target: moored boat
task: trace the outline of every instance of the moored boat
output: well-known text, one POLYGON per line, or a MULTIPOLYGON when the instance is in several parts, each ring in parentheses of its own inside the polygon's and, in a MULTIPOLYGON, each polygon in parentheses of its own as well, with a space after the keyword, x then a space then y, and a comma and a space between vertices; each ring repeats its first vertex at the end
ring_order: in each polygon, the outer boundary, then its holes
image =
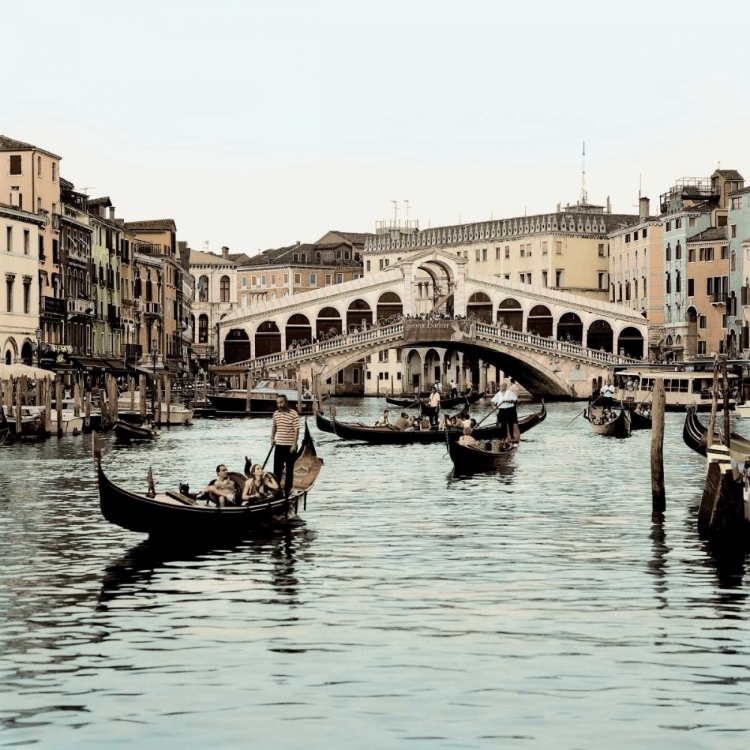
POLYGON ((494 444, 490 441, 480 443, 480 447, 463 446, 456 440, 447 440, 449 455, 454 465, 455 474, 465 474, 489 471, 496 471, 506 466, 508 462, 517 452, 517 444, 494 444))
MULTIPOLYGON (((258 529, 287 522, 296 517, 299 507, 306 505, 307 496, 321 470, 323 462, 317 455, 309 430, 305 427, 305 433, 300 452, 295 464, 293 491, 287 499, 282 494, 245 505, 218 507, 202 503, 181 492, 163 492, 143 493, 121 488, 108 478, 103 470, 98 435, 94 440, 94 456, 97 472, 101 512, 107 521, 128 530, 147 534, 159 540, 174 543, 217 538, 238 537, 258 529)), ((234 472, 229 474, 241 490, 247 476, 234 472)))
MULTIPOLYGON (((708 428, 700 422, 695 408, 692 404, 688 409, 683 427, 683 439, 686 445, 695 452, 705 457, 707 453, 708 428)), ((730 432, 730 453, 734 459, 743 462, 750 454, 750 440, 734 432, 730 432)), ((723 442, 720 434, 715 429, 712 443, 717 444, 723 442)))
MULTIPOLYGON (((441 398, 440 409, 449 409, 466 404, 470 405, 475 403, 481 398, 481 394, 475 391, 471 391, 465 395, 451 398, 441 398)), ((427 399, 418 399, 414 398, 408 399, 395 399, 390 397, 386 397, 386 403, 403 408, 421 408, 426 411, 430 408, 427 399)))
POLYGON ((623 438, 630 435, 631 429, 630 413, 624 408, 620 408, 619 412, 615 409, 610 410, 602 409, 597 407, 589 406, 584 415, 591 425, 595 433, 600 435, 623 438))
POLYGON ((302 393, 301 404, 297 405, 297 396, 296 381, 285 379, 271 379, 259 381, 251 390, 249 404, 247 390, 241 389, 230 390, 220 393, 206 395, 217 416, 247 416, 272 414, 276 409, 276 395, 285 395, 291 407, 303 415, 313 413, 313 396, 308 393, 302 393))
POLYGON ((157 439, 160 434, 159 430, 153 429, 142 425, 138 425, 118 419, 113 426, 117 441, 123 443, 129 443, 135 441, 149 441, 157 439))

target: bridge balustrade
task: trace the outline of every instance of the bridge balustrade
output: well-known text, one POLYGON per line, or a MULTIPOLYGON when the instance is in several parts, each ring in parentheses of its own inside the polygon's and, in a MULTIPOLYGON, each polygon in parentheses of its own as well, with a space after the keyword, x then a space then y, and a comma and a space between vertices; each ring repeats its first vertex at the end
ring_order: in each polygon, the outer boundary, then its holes
MULTIPOLYGON (((249 360, 245 363, 254 369, 265 369, 271 366, 286 363, 291 364, 312 358, 321 353, 328 353, 355 348, 360 345, 375 341, 387 342, 403 335, 404 323, 396 323, 353 334, 346 334, 324 341, 249 360)), ((625 365, 640 362, 638 360, 604 351, 589 349, 579 344, 556 340, 518 331, 514 329, 506 329, 482 323, 475 323, 475 330, 478 335, 497 341, 508 341, 528 347, 587 359, 610 365, 616 364, 625 365)))

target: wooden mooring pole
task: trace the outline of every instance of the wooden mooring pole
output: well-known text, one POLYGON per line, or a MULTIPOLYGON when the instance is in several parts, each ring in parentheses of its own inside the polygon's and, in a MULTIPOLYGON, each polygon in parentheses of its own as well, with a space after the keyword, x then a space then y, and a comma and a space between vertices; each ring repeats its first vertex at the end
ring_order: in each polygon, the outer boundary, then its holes
POLYGON ((651 465, 652 499, 652 516, 661 516, 665 512, 666 506, 664 479, 663 452, 665 415, 666 400, 663 378, 655 378, 653 392, 652 418, 651 465))

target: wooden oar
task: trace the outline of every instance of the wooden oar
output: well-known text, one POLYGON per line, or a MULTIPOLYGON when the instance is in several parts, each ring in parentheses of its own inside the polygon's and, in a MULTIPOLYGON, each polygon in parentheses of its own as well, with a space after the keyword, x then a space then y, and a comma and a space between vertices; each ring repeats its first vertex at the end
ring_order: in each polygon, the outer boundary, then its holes
POLYGON ((591 402, 578 414, 568 423, 564 427, 565 430, 574 421, 583 414, 592 406, 598 401, 601 396, 601 393, 595 400, 591 402))
POLYGON ((265 469, 265 467, 276 444, 272 444, 270 449, 262 465, 262 469, 265 469))

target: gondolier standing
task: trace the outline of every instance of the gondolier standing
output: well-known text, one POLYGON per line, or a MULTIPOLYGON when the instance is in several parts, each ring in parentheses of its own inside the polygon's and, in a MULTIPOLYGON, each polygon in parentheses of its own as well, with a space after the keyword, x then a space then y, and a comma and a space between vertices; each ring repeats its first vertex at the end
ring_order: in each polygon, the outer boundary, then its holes
POLYGON ((441 400, 440 392, 438 389, 438 384, 435 385, 429 399, 429 406, 431 407, 430 420, 432 426, 437 426, 441 400))
POLYGON ((508 389, 505 380, 500 384, 500 390, 496 393, 491 402, 497 410, 497 426, 503 428, 503 439, 513 440, 515 435, 515 431, 514 427, 517 422, 517 415, 516 408, 517 396, 512 390, 508 389))
POLYGON ((613 400, 616 390, 609 378, 605 385, 601 389, 601 404, 602 408, 611 408, 613 404, 613 400))
POLYGON ((293 488, 294 475, 294 465, 296 457, 299 432, 299 417, 296 411, 290 408, 286 395, 276 396, 277 410, 273 413, 271 442, 274 447, 274 473, 280 485, 283 470, 286 466, 286 476, 284 486, 284 493, 287 498, 293 488))

